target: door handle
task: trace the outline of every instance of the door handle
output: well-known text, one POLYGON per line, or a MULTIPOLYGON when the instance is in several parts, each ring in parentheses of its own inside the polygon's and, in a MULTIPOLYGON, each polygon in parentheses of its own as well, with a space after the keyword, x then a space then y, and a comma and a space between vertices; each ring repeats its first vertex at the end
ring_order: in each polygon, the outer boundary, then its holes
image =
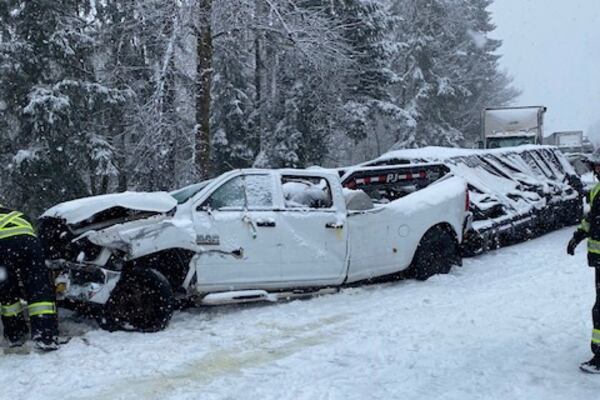
POLYGON ((326 223, 325 227, 328 229, 343 229, 344 225, 339 223, 333 222, 329 222, 331 223, 326 223))
POLYGON ((256 222, 256 225, 259 227, 276 227, 276 223, 273 221, 268 221, 260 220, 256 222))

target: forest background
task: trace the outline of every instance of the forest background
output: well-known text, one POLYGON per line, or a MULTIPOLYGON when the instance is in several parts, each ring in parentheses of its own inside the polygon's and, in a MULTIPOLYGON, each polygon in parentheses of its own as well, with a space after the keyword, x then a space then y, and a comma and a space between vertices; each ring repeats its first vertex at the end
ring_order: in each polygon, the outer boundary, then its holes
POLYGON ((268 167, 346 166, 370 159, 392 148, 412 148, 430 145, 475 147, 480 133, 480 114, 483 107, 506 105, 519 94, 499 65, 501 40, 489 38, 494 29, 489 10, 492 0, 7 0, 0 2, 0 200, 34 215, 59 202, 79 197, 128 190, 171 190, 235 168, 268 167))

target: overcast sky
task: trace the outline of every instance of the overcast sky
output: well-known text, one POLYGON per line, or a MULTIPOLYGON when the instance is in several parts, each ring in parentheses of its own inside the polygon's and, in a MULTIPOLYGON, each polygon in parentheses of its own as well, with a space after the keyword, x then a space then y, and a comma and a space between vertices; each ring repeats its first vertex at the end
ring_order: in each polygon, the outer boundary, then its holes
POLYGON ((496 0, 490 8, 497 29, 492 36, 503 40, 501 65, 514 77, 514 84, 524 92, 514 105, 545 105, 549 108, 546 115, 545 136, 559 130, 583 130, 592 137, 594 141, 600 141, 600 131, 593 133, 589 131, 593 124, 600 124, 600 0, 496 0))

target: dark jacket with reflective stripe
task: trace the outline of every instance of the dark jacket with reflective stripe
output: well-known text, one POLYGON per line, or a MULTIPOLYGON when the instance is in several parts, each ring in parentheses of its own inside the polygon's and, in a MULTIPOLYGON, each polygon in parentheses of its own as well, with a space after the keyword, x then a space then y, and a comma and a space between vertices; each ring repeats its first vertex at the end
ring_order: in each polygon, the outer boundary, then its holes
POLYGON ((590 192, 588 199, 590 206, 590 211, 584 218, 576 231, 575 236, 580 239, 588 238, 588 263, 590 267, 600 268, 600 182, 590 192))

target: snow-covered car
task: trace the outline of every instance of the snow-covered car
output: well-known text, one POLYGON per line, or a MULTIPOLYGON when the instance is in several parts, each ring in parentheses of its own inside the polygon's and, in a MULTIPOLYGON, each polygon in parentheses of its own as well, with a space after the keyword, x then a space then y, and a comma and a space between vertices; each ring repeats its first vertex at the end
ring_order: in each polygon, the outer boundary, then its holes
MULTIPOLYGON (((470 208, 473 213, 473 230, 468 234, 463 247, 464 254, 476 254, 487 250, 528 240, 543 233, 566 226, 579 223, 582 218, 585 189, 580 178, 565 156, 557 147, 549 146, 526 145, 499 149, 485 150, 432 147, 392 151, 364 164, 360 167, 389 166, 400 165, 406 167, 413 165, 418 166, 428 162, 443 164, 453 175, 463 178, 468 184, 470 199, 470 208)), ((360 184, 358 188, 367 190, 368 185, 360 184)))
POLYGON ((453 264, 461 264, 459 249, 469 216, 466 183, 461 178, 440 174, 432 184, 391 201, 371 198, 363 191, 344 188, 337 172, 323 169, 299 170, 267 170, 249 169, 231 171, 211 180, 192 185, 171 193, 122 193, 85 198, 62 203, 46 211, 40 218, 40 235, 45 245, 49 266, 55 273, 58 294, 66 305, 78 307, 96 306, 102 310, 100 322, 107 329, 159 330, 167 325, 176 302, 192 301, 197 304, 215 304, 287 298, 331 291, 343 285, 404 273, 423 280, 437 273, 447 273, 453 264))

